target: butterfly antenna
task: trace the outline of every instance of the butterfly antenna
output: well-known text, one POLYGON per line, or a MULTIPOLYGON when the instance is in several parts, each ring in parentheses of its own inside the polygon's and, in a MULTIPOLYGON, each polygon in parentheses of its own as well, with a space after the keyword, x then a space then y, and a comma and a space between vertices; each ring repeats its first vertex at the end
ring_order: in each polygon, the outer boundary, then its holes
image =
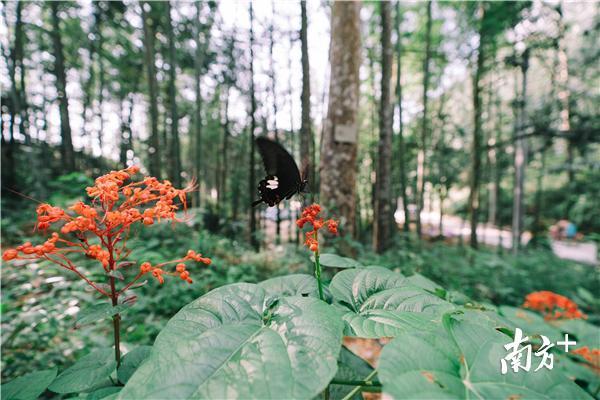
POLYGON ((24 198, 28 199, 35 202, 39 204, 42 204, 43 202, 34 198, 24 194, 18 191, 6 187, 3 188, 24 198))

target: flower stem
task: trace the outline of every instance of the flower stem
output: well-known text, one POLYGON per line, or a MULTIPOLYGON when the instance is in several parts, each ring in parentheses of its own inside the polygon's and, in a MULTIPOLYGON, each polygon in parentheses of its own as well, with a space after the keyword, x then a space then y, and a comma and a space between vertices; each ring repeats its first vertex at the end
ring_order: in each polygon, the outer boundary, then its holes
POLYGON ((318 284, 319 298, 324 301, 323 290, 321 279, 321 266, 319 260, 320 254, 319 256, 319 251, 315 251, 315 275, 318 284))
MULTIPOLYGON (((117 365, 119 369, 121 360, 120 343, 120 314, 117 313, 112 317, 113 321, 114 347, 115 345, 115 358, 117 365)), ((111 298, 113 307, 117 306, 118 302, 118 294, 115 288, 115 278, 110 276, 111 298)))

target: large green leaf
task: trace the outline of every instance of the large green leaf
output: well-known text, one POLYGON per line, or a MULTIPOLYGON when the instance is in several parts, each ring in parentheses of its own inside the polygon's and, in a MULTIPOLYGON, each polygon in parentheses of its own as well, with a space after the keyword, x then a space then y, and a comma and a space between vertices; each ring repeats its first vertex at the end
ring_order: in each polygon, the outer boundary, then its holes
POLYGON ((346 322, 345 335, 369 338, 391 337, 403 332, 429 330, 434 329, 437 321, 439 323, 443 311, 453 308, 454 306, 435 295, 421 288, 413 286, 407 286, 407 280, 400 274, 381 267, 369 267, 361 269, 345 270, 335 275, 330 286, 330 290, 342 313, 342 318, 346 322))
MULTIPOLYGON (((362 264, 354 259, 340 256, 330 253, 321 253, 319 259, 320 265, 324 267, 339 268, 358 268, 362 267, 362 264)), ((311 260, 313 263, 315 262, 314 255, 311 255, 311 260)))
POLYGON ((319 296, 317 282, 313 276, 306 274, 292 274, 285 276, 272 278, 259 283, 258 285, 266 291, 267 295, 276 296, 309 296, 318 298, 319 296))
POLYGON ((56 376, 57 372, 56 368, 53 369, 33 372, 17 378, 7 383, 3 384, 0 388, 1 396, 3 400, 30 400, 37 399, 46 389, 49 386, 56 376))
POLYGON ((114 315, 122 312, 129 307, 123 304, 115 306, 107 302, 103 302, 88 306, 80 311, 77 316, 76 325, 80 326, 83 325, 98 321, 103 319, 112 317, 114 315))
POLYGON ((511 370, 505 375, 501 375, 501 361, 508 353, 503 346, 511 342, 511 338, 490 327, 464 320, 460 321, 448 317, 446 325, 447 332, 434 331, 423 334, 402 334, 384 348, 381 355, 379 369, 379 376, 384 386, 384 392, 396 399, 413 398, 445 399, 449 398, 498 399, 523 399, 528 398, 543 399, 588 398, 587 394, 557 369, 550 370, 543 368, 534 373, 538 361, 532 359, 532 369, 528 372, 522 370, 516 373, 511 370))
POLYGON ((172 318, 158 336, 150 355, 129 380, 120 394, 119 398, 262 398, 311 398, 321 392, 336 373, 338 355, 341 345, 343 324, 334 309, 318 299, 307 297, 281 297, 276 302, 266 303, 269 296, 260 285, 240 283, 218 288, 187 305, 172 318))
POLYGON ((149 355, 153 346, 140 346, 131 351, 124 355, 120 367, 118 368, 117 375, 118 378, 121 383, 125 384, 128 380, 142 363, 149 355))
POLYGON ((50 386, 49 389, 56 393, 73 393, 88 390, 107 380, 115 369, 116 365, 114 358, 114 350, 110 348, 97 350, 83 357, 70 367, 59 375, 50 386))

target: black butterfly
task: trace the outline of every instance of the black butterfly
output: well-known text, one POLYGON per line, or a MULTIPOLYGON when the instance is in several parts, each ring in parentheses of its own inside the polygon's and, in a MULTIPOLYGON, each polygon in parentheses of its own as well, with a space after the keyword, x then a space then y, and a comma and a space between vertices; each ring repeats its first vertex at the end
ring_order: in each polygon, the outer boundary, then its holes
POLYGON ((303 192, 307 184, 305 174, 301 175, 297 165, 292 156, 278 143, 262 137, 255 139, 259 149, 267 175, 264 179, 259 182, 258 189, 261 198, 252 203, 253 207, 263 202, 271 207, 276 205, 284 199, 290 199, 294 194, 303 192))

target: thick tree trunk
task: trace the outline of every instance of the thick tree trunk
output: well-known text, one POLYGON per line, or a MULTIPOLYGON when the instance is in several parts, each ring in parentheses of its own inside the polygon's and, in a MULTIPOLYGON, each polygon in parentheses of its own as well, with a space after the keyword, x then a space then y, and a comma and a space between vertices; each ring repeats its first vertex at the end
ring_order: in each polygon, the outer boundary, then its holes
POLYGON ((482 126, 481 81, 483 74, 485 55, 485 44, 487 39, 483 27, 483 21, 485 17, 485 7, 480 6, 481 12, 481 16, 479 34, 479 44, 476 67, 473 83, 473 98, 474 124, 471 157, 470 190, 468 202, 469 217, 470 223, 470 245, 473 249, 478 247, 477 230, 479 207, 479 191, 481 171, 481 148, 482 126))
POLYGON ((396 27, 396 61, 397 65, 396 86, 395 90, 396 94, 396 101, 398 109, 399 130, 398 135, 398 158, 400 181, 400 191, 404 215, 405 218, 403 226, 403 231, 408 234, 410 227, 410 216, 408 206, 406 171, 405 151, 405 147, 402 116, 402 88, 401 79, 402 75, 401 70, 401 63, 402 49, 400 25, 401 21, 400 1, 396 1, 396 19, 395 23, 396 27))
MULTIPOLYGON (((253 192, 256 187, 255 170, 256 166, 255 159, 255 143, 254 138, 256 127, 256 104, 254 80, 254 33, 253 24, 254 18, 252 1, 249 3, 250 25, 250 96, 251 108, 250 115, 251 123, 249 135, 249 174, 249 187, 253 192)), ((249 230, 250 242, 253 248, 258 252, 259 244, 256 234, 256 213, 254 208, 250 206, 249 208, 249 230)))
POLYGON ((328 112, 322 139, 320 194, 322 204, 334 214, 340 217, 342 229, 351 236, 355 236, 355 198, 356 160, 358 137, 358 100, 360 79, 359 75, 361 46, 360 31, 360 2, 336 2, 332 4, 331 27, 331 41, 330 58, 331 65, 328 112))
POLYGON ((427 139, 429 135, 428 104, 428 95, 430 72, 431 46, 432 16, 432 2, 428 0, 427 7, 427 17, 425 43, 425 56, 423 64, 423 69, 424 73, 423 80, 423 112, 421 126, 420 145, 417 160, 417 197, 416 228, 418 237, 422 238, 422 228, 421 215, 424 205, 424 197, 426 174, 426 163, 427 139))
POLYGON ((58 14, 58 8, 61 2, 51 2, 50 5, 52 13, 52 29, 51 33, 55 58, 54 71, 56 78, 57 97, 59 104, 61 127, 61 156, 65 172, 75 171, 75 155, 72 140, 68 106, 68 99, 66 91, 66 75, 64 63, 63 47, 61 38, 60 21, 58 14))
POLYGON ((150 9, 151 5, 147 2, 141 3, 144 40, 144 48, 146 71, 150 108, 150 126, 151 130, 148 144, 149 146, 148 151, 149 171, 151 175, 160 178, 161 174, 161 159, 160 138, 158 128, 158 111, 157 88, 155 65, 154 42, 155 37, 154 22, 148 14, 146 8, 150 9))
POLYGON ((528 149, 527 137, 523 137, 525 126, 525 120, 527 88, 527 73, 529 61, 529 51, 527 48, 522 56, 521 65, 520 64, 522 77, 521 86, 521 94, 518 106, 518 118, 517 125, 518 129, 517 138, 515 142, 514 167, 515 171, 513 194, 512 236, 512 247, 513 253, 517 253, 519 249, 524 222, 524 194, 525 172, 527 163, 528 149))
POLYGON ((392 129, 393 116, 390 98, 392 57, 391 32, 391 2, 384 1, 380 3, 381 17, 381 48, 382 52, 381 65, 381 94, 379 114, 379 145, 375 196, 376 200, 373 236, 373 248, 380 253, 389 247, 392 232, 392 228, 395 224, 391 205, 392 201, 391 182, 392 129))
MULTIPOLYGON (((301 104, 301 119, 300 142, 300 151, 301 167, 303 170, 309 168, 311 157, 311 149, 314 145, 312 130, 311 114, 310 91, 310 72, 308 48, 307 18, 306 1, 301 1, 301 29, 300 33, 301 45, 302 81, 301 104)), ((308 176, 311 194, 315 192, 316 176, 308 176)))
POLYGON ((170 155, 169 159, 170 165, 170 178, 177 187, 181 187, 181 157, 180 150, 179 127, 178 123, 179 119, 177 107, 176 88, 176 70, 177 64, 173 21, 171 15, 171 4, 167 0, 167 31, 169 50, 169 92, 170 114, 171 121, 170 128, 170 155))

